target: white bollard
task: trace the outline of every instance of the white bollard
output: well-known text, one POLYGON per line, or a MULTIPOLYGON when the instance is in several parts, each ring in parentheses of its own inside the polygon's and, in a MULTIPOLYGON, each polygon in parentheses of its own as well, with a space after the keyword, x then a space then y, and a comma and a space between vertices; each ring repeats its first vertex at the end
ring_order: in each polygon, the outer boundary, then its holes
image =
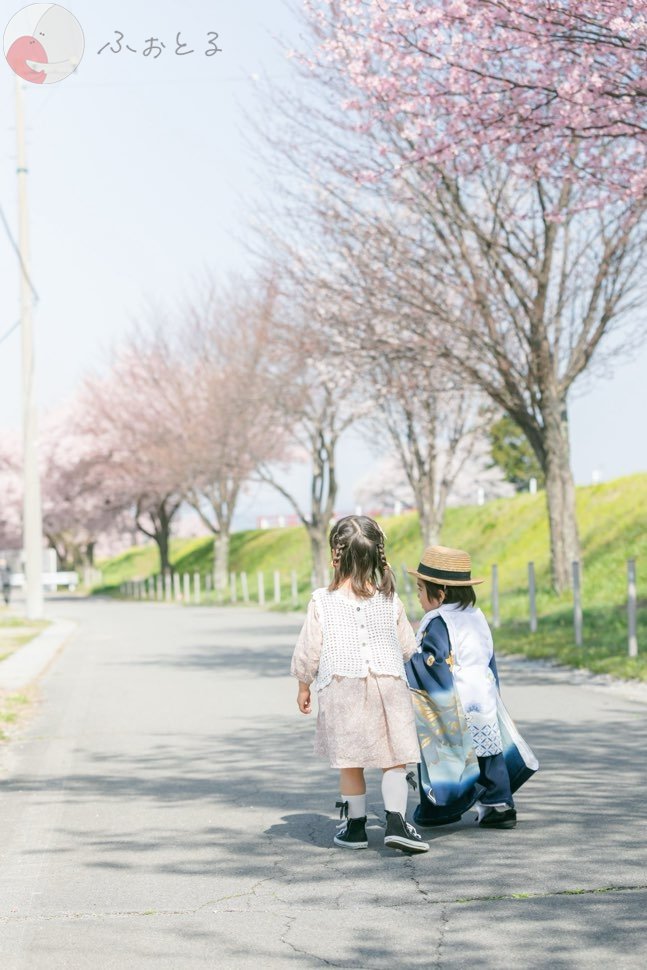
POLYGON ((231 603, 235 604, 237 601, 237 594, 236 573, 231 571, 230 576, 230 597, 231 603))
POLYGON ((414 606, 412 594, 412 584, 411 579, 407 572, 406 564, 401 564, 402 573, 403 575, 404 589, 406 593, 407 603, 407 615, 412 617, 414 614, 414 606))
POLYGON ((637 599, 636 576, 636 563, 635 559, 629 559, 627 563, 628 575, 628 598, 627 602, 628 616, 628 657, 638 657, 637 626, 637 599))
POLYGON ((264 576, 263 572, 259 571, 257 575, 258 577, 258 601, 261 606, 265 605, 265 587, 264 576))
POLYGON ((241 582, 242 597, 245 604, 249 604, 249 590, 247 573, 243 571, 240 576, 241 582))
POLYGON ((183 600, 186 605, 190 602, 190 577, 188 573, 183 573, 183 600))
POLYGON ((200 604, 201 600, 201 580, 200 573, 196 572, 194 574, 194 600, 195 604, 200 604))
POLYGON ((156 599, 160 602, 163 598, 163 580, 161 575, 156 576, 156 599))
POLYGON ((281 600, 281 590, 280 571, 274 571, 274 601, 277 605, 281 600))
POLYGON ((173 585, 174 599, 179 602, 181 599, 180 576, 176 571, 173 575, 173 585))
POLYGON ((580 562, 575 560, 572 564, 573 578, 574 619, 574 628, 575 642, 576 646, 581 646, 583 641, 583 618, 581 596, 581 585, 580 562))
POLYGON ((297 574, 295 570, 291 570, 291 591, 292 605, 296 607, 298 604, 298 589, 297 574))
POLYGON ((536 586, 534 562, 529 562, 528 567, 529 603, 530 611, 529 625, 531 633, 537 633, 536 592, 536 586))
POLYGON ((166 573, 164 579, 164 597, 167 602, 171 600, 172 596, 172 583, 170 573, 166 573))
POLYGON ((492 615, 492 624, 495 629, 500 627, 499 593, 499 588, 498 565, 493 563, 491 574, 491 593, 492 615))

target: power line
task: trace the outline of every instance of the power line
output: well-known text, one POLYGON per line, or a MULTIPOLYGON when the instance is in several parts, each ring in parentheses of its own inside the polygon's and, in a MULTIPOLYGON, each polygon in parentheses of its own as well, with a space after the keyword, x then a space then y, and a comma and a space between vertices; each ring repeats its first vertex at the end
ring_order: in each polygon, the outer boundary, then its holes
POLYGON ((21 322, 19 318, 0 338, 0 344, 2 344, 20 325, 21 322))
POLYGON ((36 302, 39 302, 39 296, 28 274, 19 248, 13 236, 3 209, 0 204, 0 217, 3 223, 10 242, 15 252, 21 267, 23 275, 28 283, 36 302))

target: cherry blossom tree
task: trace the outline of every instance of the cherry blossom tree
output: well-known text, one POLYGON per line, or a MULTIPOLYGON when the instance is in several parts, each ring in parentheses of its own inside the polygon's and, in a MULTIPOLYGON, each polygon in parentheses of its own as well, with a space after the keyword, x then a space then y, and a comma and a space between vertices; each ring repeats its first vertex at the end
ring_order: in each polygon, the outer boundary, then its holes
POLYGON ((108 477, 114 508, 130 507, 139 531, 158 545, 161 573, 170 572, 169 544, 173 520, 181 507, 186 489, 186 471, 184 457, 184 434, 189 412, 189 387, 185 384, 185 394, 180 394, 176 380, 177 364, 173 346, 161 327, 147 331, 140 329, 134 332, 116 352, 113 363, 106 375, 86 380, 82 397, 83 430, 96 437, 96 469, 108 477))
POLYGON ((22 546, 22 494, 20 440, 18 435, 5 431, 0 434, 0 550, 20 550, 22 546))
POLYGON ((374 436, 387 434, 418 511, 420 535, 424 546, 438 544, 448 501, 457 480, 472 457, 491 420, 493 409, 483 394, 459 381, 453 380, 449 371, 423 356, 416 362, 393 355, 370 368, 372 387, 378 403, 369 423, 374 436))
MULTIPOLYGON (((644 149, 642 130, 617 127, 589 140, 578 130, 547 126, 545 149, 506 107, 506 138, 500 137, 479 97, 478 79, 467 56, 449 69, 423 66, 418 59, 430 53, 423 30, 435 19, 440 24, 439 45, 452 40, 457 58, 461 40, 455 24, 442 26, 447 7, 478 38, 490 49, 486 22, 477 20, 485 8, 507 9, 506 5, 478 3, 471 19, 461 5, 338 1, 310 4, 318 48, 307 63, 312 83, 312 109, 305 111, 305 94, 284 109, 288 122, 271 144, 290 160, 303 197, 294 203, 286 224, 309 228, 305 257, 293 261, 305 278, 315 277, 329 295, 325 327, 338 350, 363 347, 388 358, 433 340, 439 362, 481 389, 522 428, 545 474, 554 587, 563 591, 570 583, 571 561, 580 557, 568 424, 568 397, 576 381, 610 358, 608 336, 625 324, 621 346, 636 345, 646 328, 628 325, 642 297, 639 285, 644 261, 645 203, 639 159, 644 149), (349 333, 347 312, 337 313, 339 305, 353 308, 353 328, 349 333), (452 81, 444 96, 432 86, 444 79, 452 81), (411 26, 421 29, 412 41, 411 26)), ((544 56, 517 31, 517 45, 505 53, 520 63, 544 56)), ((642 49, 631 42, 626 47, 634 68, 642 49)), ((634 83, 636 113, 643 111, 640 90, 634 83)), ((607 47, 601 43, 597 53, 606 59, 607 47)), ((538 2, 523 9, 540 10, 538 2)))
MULTIPOLYGON (((56 553, 61 567, 72 569, 93 564, 94 546, 99 537, 119 526, 125 509, 116 504, 114 495, 110 493, 107 476, 101 463, 102 457, 96 450, 96 437, 80 430, 75 402, 71 403, 45 416, 41 423, 39 442, 39 457, 43 510, 43 534, 56 553)), ((20 549, 22 545, 22 481, 19 436, 5 432, 0 438, 0 493, 4 497, 0 518, 0 548, 20 549)))
POLYGON ((286 289, 274 307, 273 350, 269 363, 272 382, 272 397, 267 401, 266 421, 284 434, 283 462, 267 461, 260 464, 256 473, 257 479, 271 486, 289 502, 306 529, 310 542, 314 580, 319 585, 328 585, 330 555, 328 533, 338 492, 337 449, 341 434, 366 413, 367 404, 357 392, 357 372, 351 357, 334 353, 324 337, 317 305, 309 302, 303 293, 293 292, 286 281, 286 289), (309 505, 305 507, 290 486, 284 484, 284 472, 287 464, 307 460, 311 467, 309 505))
POLYGON ((251 279, 233 281, 219 288, 209 276, 181 306, 176 320, 151 311, 148 323, 136 328, 118 349, 105 378, 86 382, 82 405, 82 433, 92 437, 93 470, 107 476, 101 493, 109 496, 112 511, 131 508, 138 530, 158 544, 161 572, 170 571, 169 544, 173 524, 184 502, 192 506, 214 537, 214 574, 217 588, 222 590, 227 583, 230 533, 236 505, 242 487, 259 463, 280 456, 282 437, 277 427, 268 432, 268 414, 273 413, 267 357, 272 336, 272 290, 251 279))
MULTIPOLYGON (((514 486, 506 480, 501 469, 493 463, 491 453, 484 438, 479 437, 473 447, 470 454, 453 480, 447 495, 446 507, 476 504, 482 497, 483 502, 514 496, 514 486)), ((395 513, 404 508, 415 508, 415 498, 398 453, 394 450, 387 453, 359 480, 354 490, 355 501, 364 509, 390 509, 395 513)))
MULTIPOLYGON (((570 584, 571 562, 580 557, 570 456, 568 405, 570 389, 583 374, 609 358, 604 339, 629 321, 644 295, 641 270, 644 264, 645 230, 640 207, 629 202, 590 211, 569 203, 579 187, 567 182, 542 180, 530 185, 504 169, 464 179, 444 179, 432 186, 412 171, 407 178, 408 205, 401 200, 392 213, 386 208, 370 210, 362 221, 328 199, 327 230, 338 241, 335 252, 350 264, 326 277, 328 290, 350 288, 355 312, 352 336, 330 316, 327 328, 337 331, 338 343, 351 341, 389 359, 433 342, 439 364, 479 387, 522 428, 545 475, 554 586, 561 591, 570 584), (340 234, 352 231, 352 240, 344 245, 340 234)), ((622 346, 633 345, 646 335, 640 318, 625 330, 622 346)))
POLYGON ((429 2, 370 0, 307 0, 305 5, 316 42, 315 53, 303 59, 326 78, 333 72, 342 72, 346 83, 345 110, 356 112, 361 128, 397 129, 408 149, 391 155, 386 140, 364 176, 371 179, 430 162, 452 175, 470 174, 496 160, 538 178, 548 174, 575 177, 587 188, 585 203, 598 204, 607 196, 643 198, 647 187, 646 149, 647 145, 647 0, 599 0, 592 2, 537 0, 520 4, 502 0, 435 0, 429 2), (578 160, 574 171, 570 155, 576 145, 578 160))
POLYGON ((235 507, 242 488, 259 464, 279 457, 282 452, 282 436, 279 428, 268 429, 267 414, 272 412, 271 380, 267 365, 272 337, 272 310, 274 299, 272 288, 251 280, 239 279, 219 288, 210 280, 199 299, 188 306, 179 342, 184 349, 183 374, 191 389, 190 414, 185 437, 185 457, 187 481, 186 497, 208 529, 215 535, 214 576, 216 589, 223 591, 227 583, 230 534, 235 507))
POLYGON ((129 506, 129 496, 114 491, 110 477, 106 472, 104 456, 95 429, 90 430, 79 421, 80 401, 75 397, 62 407, 48 414, 42 423, 40 443, 44 535, 55 550, 62 567, 71 569, 94 565, 94 549, 99 537, 124 528, 129 506))

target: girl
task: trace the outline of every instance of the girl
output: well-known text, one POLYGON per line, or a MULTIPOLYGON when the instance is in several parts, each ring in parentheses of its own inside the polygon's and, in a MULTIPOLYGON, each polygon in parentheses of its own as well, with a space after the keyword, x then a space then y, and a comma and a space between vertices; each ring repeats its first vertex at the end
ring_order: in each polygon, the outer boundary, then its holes
POLYGON ((366 832, 366 791, 364 768, 382 767, 382 791, 387 821, 384 845, 410 852, 427 852, 429 847, 406 819, 407 789, 406 763, 419 761, 419 750, 412 705, 403 663, 416 649, 415 639, 402 604, 395 592, 394 574, 386 560, 384 548, 385 535, 375 521, 365 516, 348 516, 336 522, 329 536, 334 574, 331 586, 314 591, 293 656, 291 672, 299 681, 297 703, 302 714, 311 714, 311 684, 318 695, 318 712, 314 753, 329 760, 331 767, 340 769, 340 817, 346 819, 333 841, 342 848, 360 849, 368 847, 366 832))
MULTIPOLYGON (((482 611, 476 607, 476 595, 473 587, 484 580, 471 578, 471 558, 465 551, 439 546, 427 548, 417 569, 407 571, 417 578, 418 597, 425 614, 418 630, 419 655, 408 666, 409 681, 413 687, 426 689, 433 705, 435 694, 447 693, 454 683, 460 706, 454 721, 458 726, 451 741, 455 753, 460 750, 461 721, 468 728, 478 768, 470 751, 461 774, 443 808, 423 802, 415 815, 420 824, 442 824, 456 820, 476 800, 479 826, 493 828, 514 828, 517 819, 508 764, 513 770, 514 789, 518 788, 538 767, 534 756, 518 735, 498 697, 498 679, 491 632, 482 611), (501 732, 502 718, 509 729, 505 747, 501 732), (428 678, 425 686, 425 665, 434 669, 434 679, 428 678)), ((421 772, 421 781, 428 798, 434 786, 421 772)), ((427 768, 436 773, 436 767, 431 763, 427 768)), ((442 723, 442 717, 435 717, 437 724, 442 723)))

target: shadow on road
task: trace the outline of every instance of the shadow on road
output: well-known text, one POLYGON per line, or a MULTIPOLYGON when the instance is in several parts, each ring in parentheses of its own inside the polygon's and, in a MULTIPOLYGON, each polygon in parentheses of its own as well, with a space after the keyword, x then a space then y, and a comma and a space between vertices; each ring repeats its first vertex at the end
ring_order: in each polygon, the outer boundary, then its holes
MULTIPOLYGON (((251 921, 273 913, 297 922, 283 934, 295 951, 284 963, 363 968, 489 966, 481 948, 496 919, 505 967, 573 968, 572 947, 593 948, 605 932, 620 955, 636 947, 636 894, 570 895, 578 891, 645 884, 637 836, 644 815, 641 775, 645 746, 643 718, 631 716, 615 698, 606 698, 604 709, 592 703, 590 719, 552 708, 551 718, 518 717, 519 726, 539 757, 541 770, 518 795, 519 825, 515 831, 480 831, 469 813, 459 824, 425 832, 432 844, 430 854, 412 859, 384 848, 379 772, 368 772, 369 851, 353 853, 331 847, 336 823, 337 774, 312 756, 313 722, 290 710, 270 715, 262 705, 252 716, 242 717, 232 704, 217 730, 198 730, 210 717, 192 720, 187 706, 150 718, 142 732, 116 738, 110 733, 75 739, 71 772, 18 773, 3 781, 4 791, 46 806, 64 787, 65 823, 53 828, 50 842, 24 849, 23 856, 49 856, 103 879, 139 876, 152 884, 158 876, 173 877, 173 894, 186 880, 205 879, 216 887, 208 904, 251 921), (439 939, 447 941, 440 960, 439 939), (535 962, 523 964, 525 950, 535 962), (342 951, 336 950, 338 925, 342 951)), ((263 685, 286 675, 298 624, 235 629, 239 647, 228 645, 229 634, 204 616, 185 640, 113 656, 109 648, 97 647, 100 667, 107 672, 118 664, 140 670, 139 679, 154 690, 153 668, 169 671, 175 693, 207 706, 252 682, 256 696, 263 698, 263 685)), ((551 673, 502 664, 504 695, 511 689, 542 691, 545 699, 554 685, 551 673)), ((226 952, 244 954, 244 924, 226 952)), ((185 924, 168 933, 188 937, 203 932, 185 924)), ((121 684, 121 671, 110 675, 121 684)))

